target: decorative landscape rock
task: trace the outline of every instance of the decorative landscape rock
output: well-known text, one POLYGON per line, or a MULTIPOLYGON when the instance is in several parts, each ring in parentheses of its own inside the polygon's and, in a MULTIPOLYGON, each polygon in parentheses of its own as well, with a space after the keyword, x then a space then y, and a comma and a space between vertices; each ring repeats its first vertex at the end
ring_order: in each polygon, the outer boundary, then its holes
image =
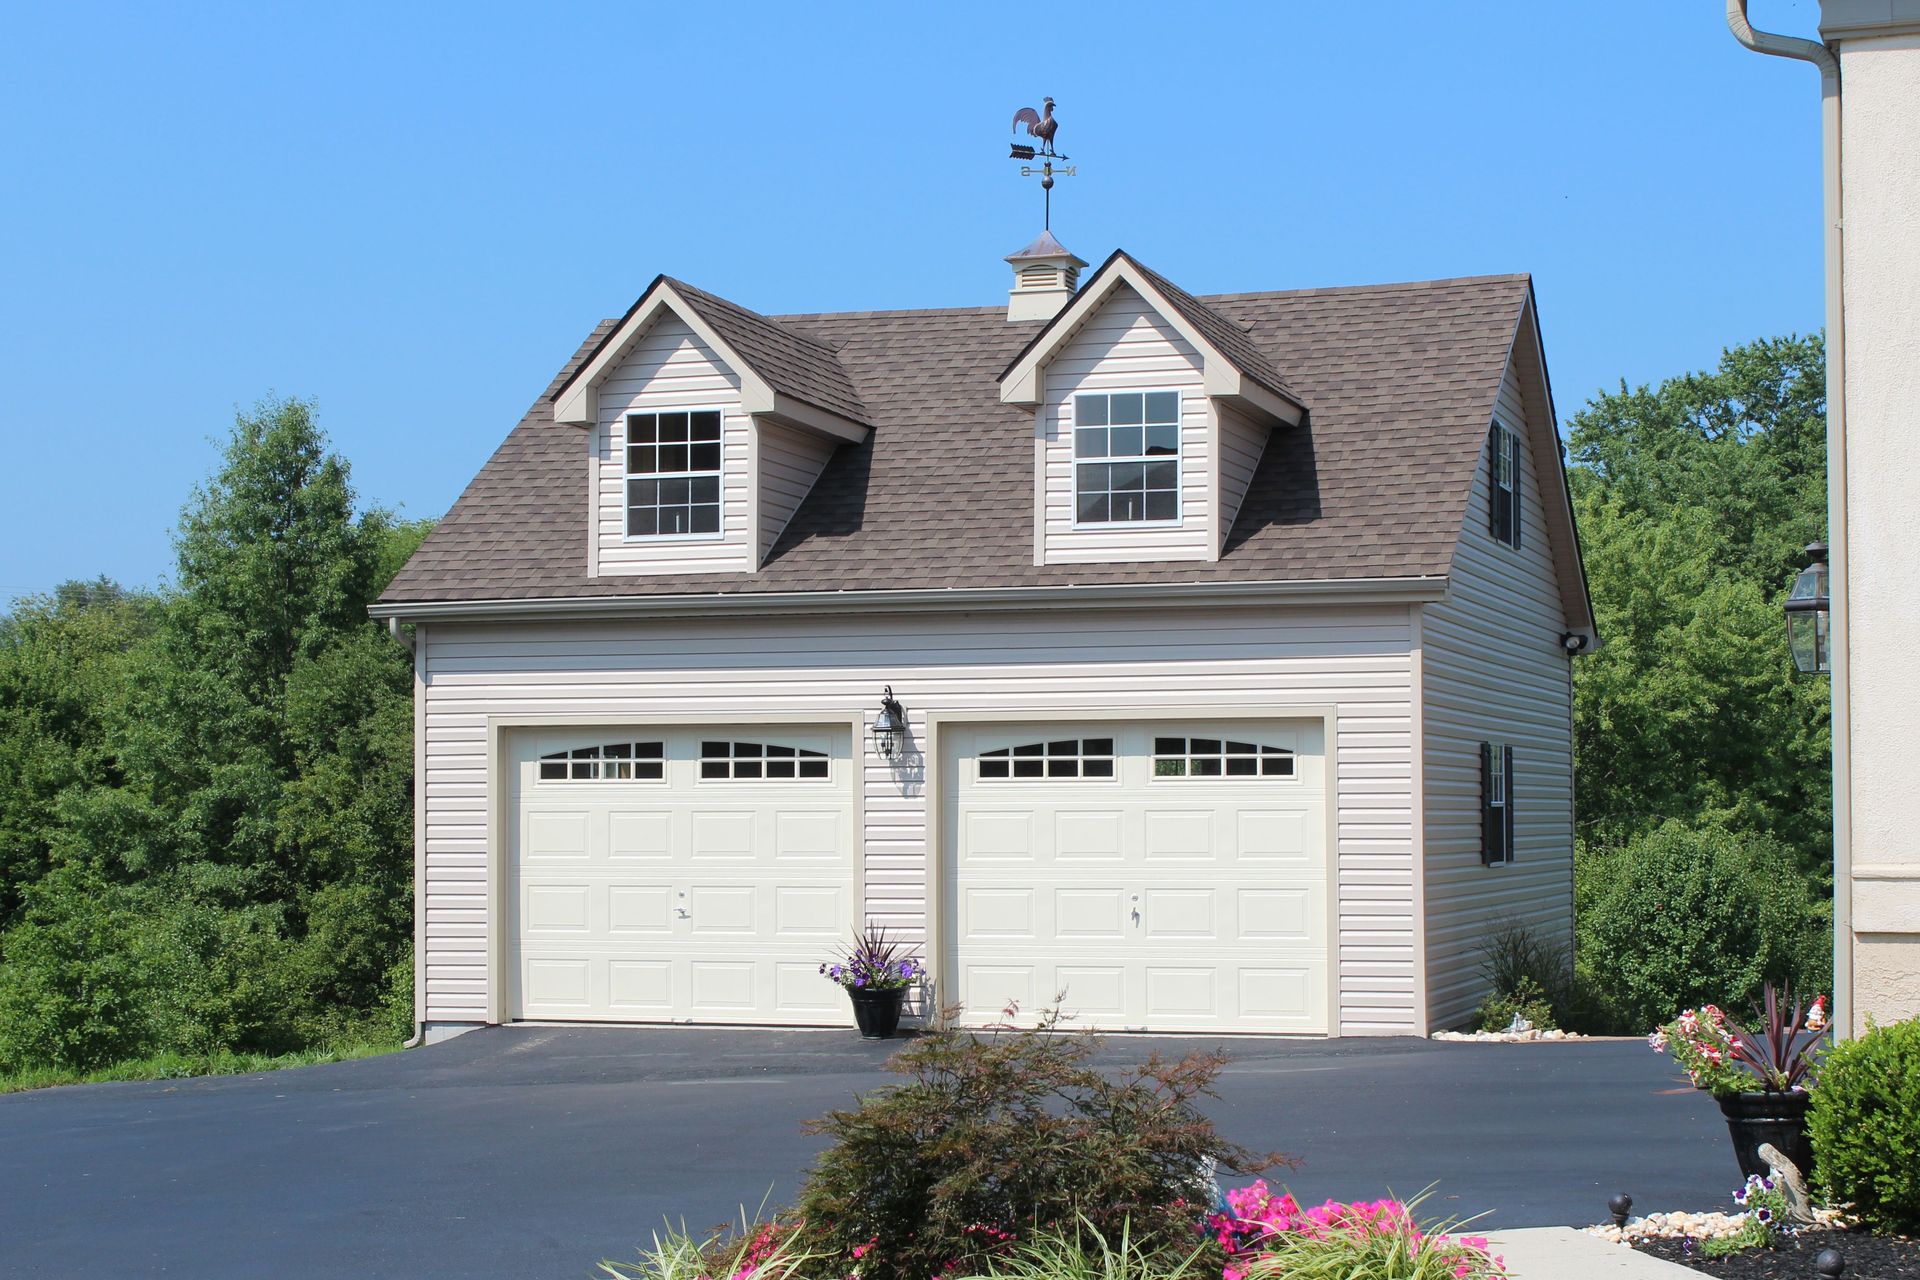
POLYGON ((1771 1144, 1761 1144, 1756 1152, 1769 1166, 1775 1183, 1786 1199, 1786 1216, 1791 1223, 1804 1224, 1815 1221, 1814 1209, 1799 1169, 1791 1160, 1771 1144))
POLYGON ((1557 1029, 1541 1030, 1530 1026, 1522 1030, 1460 1032, 1442 1031, 1433 1033, 1431 1038, 1438 1041, 1461 1042, 1491 1042, 1514 1043, 1541 1041, 1576 1040, 1589 1038, 1580 1034, 1557 1029))

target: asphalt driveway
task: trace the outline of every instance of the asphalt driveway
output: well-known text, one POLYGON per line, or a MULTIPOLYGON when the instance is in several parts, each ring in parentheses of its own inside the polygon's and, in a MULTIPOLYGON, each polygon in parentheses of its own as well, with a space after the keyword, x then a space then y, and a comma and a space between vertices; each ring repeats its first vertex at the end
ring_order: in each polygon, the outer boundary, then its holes
MULTIPOLYGON (((0 1097, 0 1277, 344 1277, 579 1278, 602 1257, 626 1259, 665 1218, 703 1227, 791 1192, 818 1146, 799 1123, 880 1083, 889 1046, 862 1043, 850 1032, 493 1028, 401 1055, 253 1076, 177 1082, 85 1086, 0 1097)), ((1720 1208, 1738 1178, 1719 1111, 1638 1041, 1494 1045, 1348 1039, 1328 1042, 1238 1041, 1213 1114, 1230 1139, 1304 1159, 1286 1180, 1302 1199, 1410 1193, 1438 1179, 1433 1208, 1505 1227, 1594 1222, 1612 1192, 1628 1189, 1641 1207, 1720 1208)), ((1117 1060, 1196 1042, 1117 1037, 1110 1052, 1117 1060)))

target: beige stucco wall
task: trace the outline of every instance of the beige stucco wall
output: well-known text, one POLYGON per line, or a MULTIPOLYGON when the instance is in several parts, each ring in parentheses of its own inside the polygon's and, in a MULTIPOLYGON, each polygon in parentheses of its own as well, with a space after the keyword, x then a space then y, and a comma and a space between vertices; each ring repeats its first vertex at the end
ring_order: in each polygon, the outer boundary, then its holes
POLYGON ((1920 787, 1914 780, 1914 728, 1920 716, 1920 667, 1912 648, 1920 629, 1920 545, 1913 534, 1915 477, 1920 475, 1920 32, 1870 37, 1857 25, 1837 34, 1841 62, 1844 241, 1849 704, 1850 732, 1851 883, 1836 887, 1851 898, 1852 930, 1838 945, 1852 948, 1855 1027, 1870 1017, 1881 1022, 1920 1014, 1920 787))

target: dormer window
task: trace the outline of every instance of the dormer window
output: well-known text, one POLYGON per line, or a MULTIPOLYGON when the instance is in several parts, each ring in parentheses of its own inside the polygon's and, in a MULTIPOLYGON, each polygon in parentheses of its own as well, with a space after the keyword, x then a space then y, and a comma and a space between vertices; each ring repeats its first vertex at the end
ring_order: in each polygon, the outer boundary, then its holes
POLYGON ((1075 513, 1079 525, 1177 523, 1180 518, 1180 394, 1176 391, 1077 394, 1074 399, 1075 513))
POLYGON ((626 535, 631 538, 719 535, 721 528, 722 414, 717 410, 628 414, 626 421, 626 535))

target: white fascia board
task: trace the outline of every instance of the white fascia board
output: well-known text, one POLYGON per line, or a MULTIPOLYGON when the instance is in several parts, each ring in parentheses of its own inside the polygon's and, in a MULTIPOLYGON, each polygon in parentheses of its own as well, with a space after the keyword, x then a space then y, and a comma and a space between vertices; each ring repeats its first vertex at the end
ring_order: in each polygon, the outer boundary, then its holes
POLYGON ((1316 604, 1402 604, 1434 602, 1446 598, 1448 578, 1435 576, 1362 579, 1277 580, 1219 583, 1105 584, 1038 587, 708 593, 696 595, 622 596, 376 603, 368 611, 375 618, 468 620, 472 621, 553 618, 685 617, 724 614, 836 614, 855 606, 864 613, 1001 612, 1057 607, 1110 609, 1247 605, 1261 603, 1316 604))
POLYGON ((757 402, 744 402, 743 407, 758 419, 762 417, 839 442, 858 444, 865 440, 870 430, 867 426, 787 395, 775 393, 764 408, 756 407, 757 402))
POLYGON ((1296 426, 1304 419, 1304 412, 1298 404, 1247 379, 1237 368, 1224 360, 1209 357, 1203 371, 1203 390, 1211 397, 1229 402, 1263 420, 1276 421, 1289 426, 1296 426))
POLYGON ((840 441, 858 443, 865 439, 868 427, 773 390, 667 283, 658 285, 648 305, 635 311, 554 401, 554 421, 588 428, 598 424, 597 388, 660 317, 668 312, 684 322, 739 380, 743 410, 750 415, 763 416, 840 441))
POLYGON ((1157 314, 1202 356, 1204 386, 1207 395, 1231 399, 1261 416, 1296 426, 1303 418, 1303 409, 1288 398, 1266 390, 1245 378, 1240 369, 1202 336, 1135 267, 1128 257, 1120 256, 1085 289, 1065 311, 1046 341, 1027 353, 1001 382, 1001 402, 1030 406, 1040 404, 1044 397, 1043 368, 1122 282, 1130 286, 1153 306, 1157 314))
POLYGON ((743 400, 750 404, 758 398, 771 405, 774 393, 668 284, 658 284, 646 305, 633 312, 553 402, 554 421, 589 428, 598 425, 598 386, 623 361, 633 346, 665 314, 672 314, 688 326, 740 380, 743 400))

